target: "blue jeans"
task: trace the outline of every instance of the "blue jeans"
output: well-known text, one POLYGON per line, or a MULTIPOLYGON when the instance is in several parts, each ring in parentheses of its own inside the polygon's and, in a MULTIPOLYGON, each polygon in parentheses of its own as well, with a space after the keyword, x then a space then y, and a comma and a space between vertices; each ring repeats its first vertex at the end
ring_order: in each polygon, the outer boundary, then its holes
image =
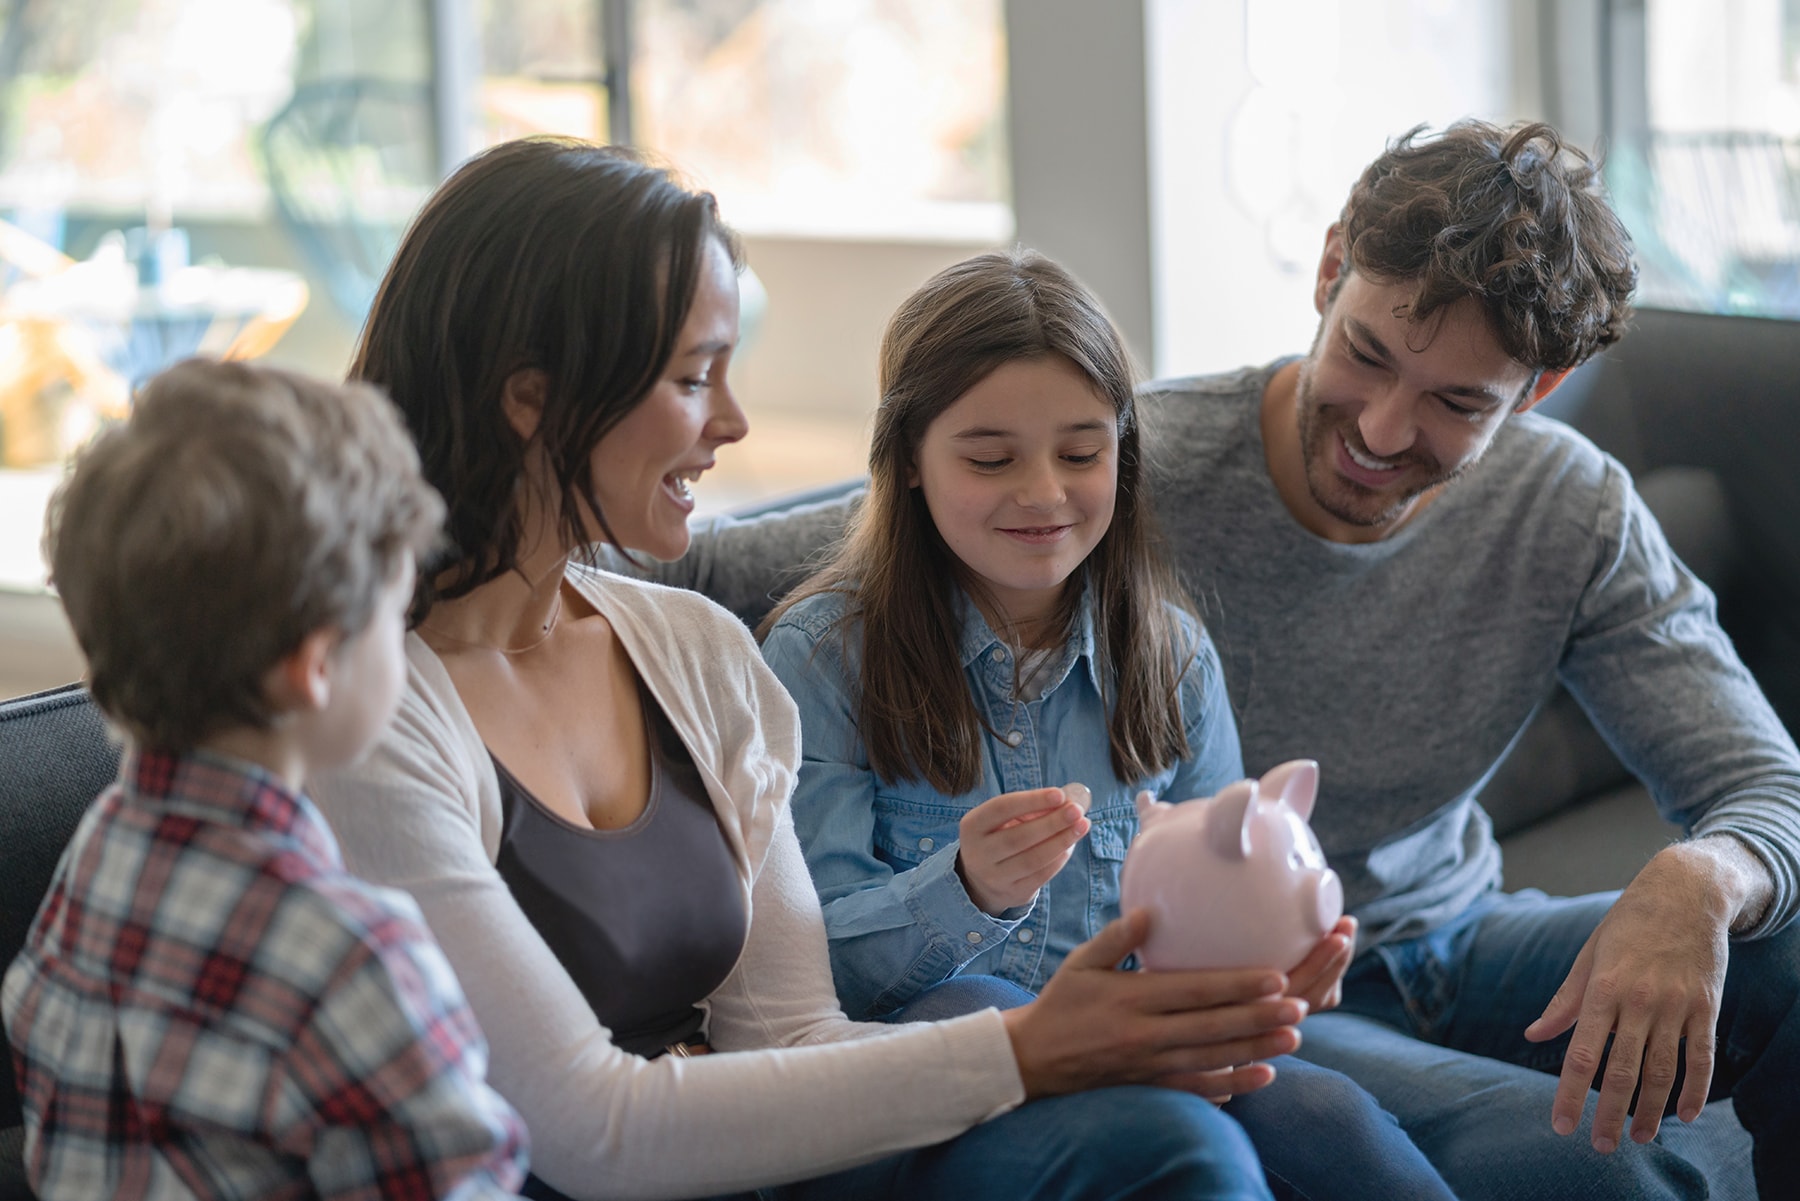
POLYGON ((1731 1096, 1741 1127, 1710 1105, 1691 1126, 1671 1118, 1648 1145, 1626 1140, 1608 1157, 1590 1147, 1595 1091, 1579 1129, 1565 1138, 1551 1131, 1550 1114, 1568 1036, 1543 1044, 1527 1043, 1521 1031, 1540 1014, 1618 893, 1563 899, 1527 892, 1488 895, 1451 923, 1423 937, 1379 947, 1359 957, 1347 975, 1341 1009, 1308 1020, 1301 1057, 1351 1076, 1378 1098, 1465 1201, 1561 1201, 1566 1198, 1686 1199, 1745 1193, 1744 1161, 1752 1160, 1759 1194, 1765 1201, 1800 1197, 1800 924, 1768 939, 1732 944, 1718 1028, 1712 1099, 1731 1096))
MULTIPOLYGON (((1146 1086, 1114 1088, 1031 1102, 945 1142, 816 1179, 715 1199, 730 1201, 1269 1201, 1253 1151, 1242 1131, 1211 1104, 1176 1091, 1146 1086)), ((555 1201, 568 1200, 533 1177, 523 1192, 526 1197, 555 1201)))
MULTIPOLYGON (((1455 1201, 1452 1193, 1393 1117, 1382 1110, 1374 1098, 1347 1077, 1287 1055, 1273 1060, 1277 1080, 1262 1090, 1232 1099, 1224 1109, 1250 1137, 1273 1195, 1281 1201, 1455 1201)), ((1006 1009, 1033 999, 1029 992, 1003 979, 989 976, 958 976, 924 991, 888 1021, 938 1020, 990 1006, 1006 1009)))
MULTIPOLYGON (((1148 1086, 1112 1088, 1031 1102, 945 1142, 816 1179, 715 1199, 726 1201, 1270 1201, 1254 1151, 1241 1129, 1209 1102, 1180 1092, 1148 1086)), ((1004 1008, 1032 999, 1030 994, 996 977, 955 977, 921 993, 889 1021, 939 1020, 993 1006, 1004 1008)), ((522 1192, 543 1201, 568 1201, 533 1177, 522 1192)), ((880 1105, 879 1089, 871 1093, 870 1104, 880 1105)))

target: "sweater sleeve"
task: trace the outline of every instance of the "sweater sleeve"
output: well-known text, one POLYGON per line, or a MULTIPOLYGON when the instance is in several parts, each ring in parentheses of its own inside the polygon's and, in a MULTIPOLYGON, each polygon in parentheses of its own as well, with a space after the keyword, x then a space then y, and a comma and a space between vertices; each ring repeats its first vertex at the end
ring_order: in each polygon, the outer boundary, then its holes
POLYGON ((754 627, 780 598, 803 580, 820 554, 839 541, 862 494, 860 490, 846 496, 787 508, 749 518, 716 517, 694 524, 688 550, 680 559, 664 563, 649 562, 634 568, 614 552, 604 554, 606 567, 664 584, 699 591, 735 614, 746 624, 754 627))
POLYGON ((1697 835, 1728 833, 1740 838, 1766 866, 1774 884, 1774 897, 1761 921, 1742 937, 1760 938, 1783 929, 1800 910, 1800 753, 1717 622, 1713 594, 1674 557, 1657 523, 1618 466, 1610 463, 1596 524, 1601 536, 1593 576, 1582 598, 1561 668, 1561 677, 1628 768, 1646 783, 1664 817, 1697 835))
POLYGON ((482 838, 480 741, 463 711, 446 682, 427 681, 415 660, 399 717, 364 763, 316 783, 312 793, 336 828, 352 871, 411 891, 457 974, 491 1047, 489 1082, 519 1110, 532 1134, 534 1172, 573 1198, 673 1198, 733 1192, 818 1175, 946 1138, 1019 1102, 1023 1091, 1000 1017, 990 1011, 936 1026, 923 1025, 815 1045, 774 1046, 862 1034, 844 1022, 831 997, 816 904, 796 886, 777 839, 753 888, 752 926, 743 957, 714 1004, 721 1042, 734 1051, 691 1059, 643 1059, 618 1049, 498 876, 482 838), (872 1103, 871 1081, 881 1081, 880 1104, 872 1103))

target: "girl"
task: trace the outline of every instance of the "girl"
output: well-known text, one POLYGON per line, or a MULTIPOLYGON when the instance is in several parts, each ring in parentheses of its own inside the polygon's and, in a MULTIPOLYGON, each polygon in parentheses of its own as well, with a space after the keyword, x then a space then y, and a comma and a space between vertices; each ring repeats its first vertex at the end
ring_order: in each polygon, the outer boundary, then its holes
MULTIPOLYGON (((900 307, 885 333, 868 494, 840 551, 764 621, 763 655, 800 705, 804 756, 793 803, 796 825, 824 908, 838 993, 852 1016, 881 1017, 957 973, 989 973, 1033 993, 1073 949, 1119 912, 1119 869, 1137 823, 1132 797, 1143 788, 1171 801, 1209 795, 1244 773, 1216 653, 1161 555, 1146 500, 1129 356, 1095 298, 1050 259, 1024 251, 979 256, 939 273, 900 307)), ((1449 1196, 1447 1189, 1394 1123, 1347 1077, 1284 1059, 1282 1085, 1231 1106, 1257 1143, 1272 1182, 1300 1196, 1449 1196)), ((1334 1005, 1355 929, 1347 918, 1289 975, 1288 990, 1318 1010, 1334 1005)))

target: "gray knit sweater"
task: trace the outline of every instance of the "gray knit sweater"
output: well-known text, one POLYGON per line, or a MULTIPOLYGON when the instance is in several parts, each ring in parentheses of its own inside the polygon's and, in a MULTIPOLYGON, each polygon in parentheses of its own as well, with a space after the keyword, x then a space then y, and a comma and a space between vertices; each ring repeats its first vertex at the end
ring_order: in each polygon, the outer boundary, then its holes
MULTIPOLYGON (((1677 561, 1623 468, 1566 425, 1528 413, 1507 420, 1484 459, 1392 538, 1368 545, 1337 545, 1309 534, 1285 509, 1266 470, 1258 401, 1275 364, 1217 376, 1167 381, 1147 387, 1144 406, 1159 517, 1221 655, 1250 773, 1299 756, 1321 762, 1321 794, 1312 823, 1362 925, 1362 947, 1432 929, 1500 882, 1500 855, 1478 793, 1560 677, 1624 761, 1645 782, 1664 816, 1697 834, 1728 831, 1742 838, 1771 869, 1776 897, 1750 938, 1774 932, 1800 911, 1800 754, 1716 623, 1712 594, 1677 561)), ((689 556, 665 569, 667 578, 701 588, 740 612, 792 579, 792 568, 837 534, 848 510, 842 502, 747 523, 719 522, 699 530, 689 556)))

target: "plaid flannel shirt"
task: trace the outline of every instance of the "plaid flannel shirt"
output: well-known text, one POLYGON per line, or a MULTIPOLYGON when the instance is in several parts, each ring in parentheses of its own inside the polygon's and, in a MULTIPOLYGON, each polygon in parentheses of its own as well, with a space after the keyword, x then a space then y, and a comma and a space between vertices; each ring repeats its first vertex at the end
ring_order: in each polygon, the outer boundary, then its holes
POLYGON ((27 1174, 41 1197, 472 1198, 509 1195, 523 1180, 526 1136, 516 1112, 485 1084, 486 1045, 450 968, 409 896, 349 876, 328 826, 312 803, 247 765, 208 756, 127 752, 119 778, 86 813, 0 994, 25 1111, 27 1174))

